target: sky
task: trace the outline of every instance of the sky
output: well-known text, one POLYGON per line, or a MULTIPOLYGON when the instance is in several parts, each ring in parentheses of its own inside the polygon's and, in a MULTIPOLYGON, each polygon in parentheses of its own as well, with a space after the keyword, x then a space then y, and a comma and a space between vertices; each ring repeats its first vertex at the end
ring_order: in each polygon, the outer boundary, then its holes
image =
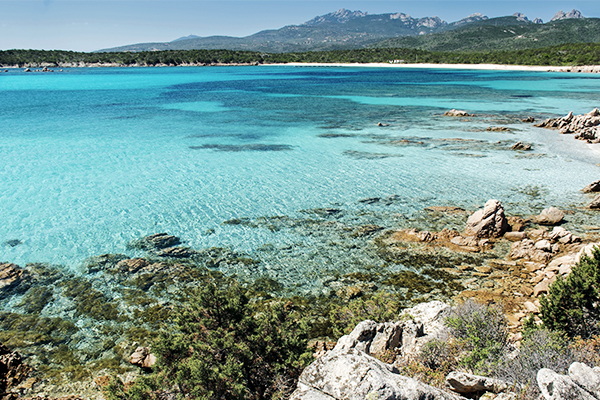
POLYGON ((547 22, 560 10, 567 12, 573 9, 579 10, 587 17, 600 17, 600 0, 527 0, 519 1, 483 0, 461 1, 439 0, 374 0, 370 1, 310 0, 269 0, 265 1, 245 0, 120 0, 0 0, 0 50, 17 49, 29 49, 91 51, 130 44, 148 42, 166 42, 191 34, 199 36, 223 35, 242 37, 267 29, 277 29, 287 25, 297 25, 319 16, 343 8, 376 14, 403 12, 415 17, 438 16, 449 23, 478 12, 491 18, 522 12, 531 20, 537 17, 547 22))

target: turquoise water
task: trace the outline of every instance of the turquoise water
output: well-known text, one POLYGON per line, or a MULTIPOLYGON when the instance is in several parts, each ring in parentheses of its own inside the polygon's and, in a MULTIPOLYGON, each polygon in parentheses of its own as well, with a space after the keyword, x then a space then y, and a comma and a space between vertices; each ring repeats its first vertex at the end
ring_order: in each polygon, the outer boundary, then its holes
POLYGON ((599 177, 600 152, 591 145, 519 121, 530 114, 539 119, 569 113, 584 113, 599 105, 600 76, 552 73, 361 68, 257 67, 75 69, 52 73, 25 73, 15 70, 0 75, 0 260, 17 263, 46 262, 77 268, 87 257, 105 253, 135 254, 126 243, 152 233, 166 232, 179 236, 192 248, 223 246, 253 254, 268 245, 275 248, 298 243, 297 234, 223 223, 229 219, 306 215, 300 211, 323 207, 343 209, 346 223, 377 223, 394 228, 392 214, 410 218, 429 205, 456 205, 475 210, 492 197, 502 201, 510 214, 530 214, 550 205, 576 209, 588 201, 578 190, 599 177), (454 107, 479 115, 467 120, 442 117, 443 112, 454 107), (531 155, 507 150, 519 140, 535 145, 531 155), (393 204, 358 202, 369 197, 385 198, 395 194, 393 204), (511 133, 484 131, 489 126, 509 126, 511 133), (16 246, 1 244, 13 239, 22 242, 16 246))

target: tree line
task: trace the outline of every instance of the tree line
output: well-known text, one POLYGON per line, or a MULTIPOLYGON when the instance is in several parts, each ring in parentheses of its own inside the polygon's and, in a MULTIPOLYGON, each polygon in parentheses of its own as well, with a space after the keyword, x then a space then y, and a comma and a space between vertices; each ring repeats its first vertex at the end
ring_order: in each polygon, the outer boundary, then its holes
POLYGON ((281 53, 266 53, 247 51, 223 50, 178 50, 139 52, 123 52, 91 53, 56 50, 12 50, 0 51, 0 67, 36 67, 40 66, 57 67, 69 64, 74 66, 96 64, 126 66, 151 66, 164 65, 169 66, 231 64, 265 64, 297 62, 302 63, 387 63, 395 60, 405 63, 492 64, 555 66, 600 65, 600 43, 580 43, 554 46, 544 48, 513 51, 467 52, 438 52, 414 49, 398 48, 383 48, 281 53))

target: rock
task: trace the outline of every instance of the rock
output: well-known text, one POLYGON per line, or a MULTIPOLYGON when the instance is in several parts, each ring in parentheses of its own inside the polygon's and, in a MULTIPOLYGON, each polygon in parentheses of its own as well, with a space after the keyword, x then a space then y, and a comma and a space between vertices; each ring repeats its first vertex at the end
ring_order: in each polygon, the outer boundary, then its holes
POLYGON ((343 400, 363 400, 367 399, 392 400, 396 399, 411 400, 463 400, 461 396, 446 392, 428 385, 421 383, 414 379, 402 376, 396 372, 394 368, 356 349, 345 349, 339 351, 335 350, 311 363, 301 374, 296 391, 291 395, 290 400, 343 400))
POLYGON ((191 248, 183 247, 168 247, 170 248, 163 249, 156 253, 160 257, 183 258, 188 258, 193 256, 198 253, 191 248))
POLYGON ((552 252, 552 245, 549 241, 544 239, 539 241, 534 244, 535 249, 541 250, 547 252, 552 252))
POLYGON ((453 110, 446 111, 444 114, 444 116, 456 117, 469 117, 474 116, 474 114, 470 114, 465 111, 461 110, 451 109, 453 110))
POLYGON ((157 233, 145 237, 139 240, 130 243, 130 247, 137 248, 144 250, 158 250, 167 248, 175 246, 181 244, 181 240, 177 237, 166 233, 157 233))
POLYGON ((516 143, 511 147, 511 150, 522 151, 528 151, 532 149, 532 146, 529 144, 524 144, 524 143, 520 141, 516 143))
POLYGON ((584 255, 588 257, 593 257, 593 252, 597 246, 598 247, 600 248, 600 243, 589 243, 580 249, 578 253, 575 257, 575 264, 579 263, 584 255))
POLYGON ((10 239, 12 240, 8 240, 3 243, 6 246, 11 247, 15 247, 23 243, 21 240, 17 239, 10 239))
POLYGON ((597 180, 588 185, 581 190, 585 193, 587 193, 600 192, 600 180, 597 180))
POLYGON ((135 351, 131 354, 130 359, 130 363, 139 367, 144 368, 150 368, 156 363, 156 359, 154 354, 150 353, 150 349, 147 347, 137 347, 135 351))
POLYGON ((552 278, 547 278, 538 283, 534 288, 533 296, 536 297, 543 293, 548 293, 549 288, 552 283, 556 280, 556 276, 552 278))
POLYGON ((467 212, 463 209, 459 207, 451 206, 432 206, 424 208, 425 211, 432 212, 438 212, 452 214, 458 214, 467 212))
POLYGON ((400 320, 396 322, 377 323, 371 320, 363 321, 357 325, 351 333, 340 338, 333 351, 338 351, 350 349, 357 349, 367 354, 381 354, 387 350, 399 348, 403 355, 414 354, 418 353, 423 345, 434 338, 444 338, 447 331, 444 321, 451 311, 451 306, 439 301, 426 302, 403 311, 400 316, 400 320))
POLYGON ((582 115, 574 116, 572 111, 567 116, 559 118, 551 118, 534 126, 552 129, 559 129, 561 134, 575 134, 575 139, 585 140, 591 143, 596 143, 599 141, 598 134, 598 127, 600 124, 600 112, 597 108, 588 113, 582 115))
POLYGON ((505 132, 510 131, 510 128, 506 127, 493 127, 491 126, 487 128, 486 131, 497 132, 505 132))
POLYGON ((504 238, 510 241, 515 242, 520 241, 527 238, 527 233, 525 232, 507 232, 504 234, 504 238))
POLYGON ((116 267, 120 272, 127 273, 134 273, 138 271, 143 268, 147 267, 150 263, 144 259, 140 258, 136 258, 130 259, 123 260, 117 263, 116 267))
POLYGON ((358 200, 359 203, 369 204, 373 204, 378 202, 382 199, 378 197, 373 197, 371 198, 366 198, 358 200))
POLYGON ((29 273, 15 264, 9 263, 0 264, 0 298, 2 297, 1 292, 3 291, 7 291, 20 285, 21 282, 29 276, 29 273))
POLYGON ((588 206, 588 208, 593 209, 600 209, 600 195, 597 195, 588 206))
POLYGON ((514 260, 517 259, 524 259, 539 262, 546 262, 552 257, 551 253, 535 248, 534 242, 530 239, 525 239, 521 241, 513 243, 511 246, 511 252, 509 253, 509 257, 514 260))
POLYGON ((569 376, 573 381, 586 390, 600 399, 600 373, 592 368, 582 363, 576 362, 570 365, 568 370, 569 376))
POLYGON ((402 334, 402 324, 399 322, 393 323, 389 322, 383 323, 377 323, 371 320, 367 320, 359 323, 349 335, 342 336, 338 341, 334 349, 336 351, 351 349, 357 349, 367 354, 377 354, 389 349, 398 347, 400 343, 400 339, 402 334))
POLYGON ((523 119, 522 120, 523 123, 531 123, 535 122, 535 118, 531 116, 529 116, 523 119))
POLYGON ((20 354, 16 352, 12 352, 9 348, 0 343, 0 396, 1 396, 17 386, 23 381, 24 381, 32 370, 33 369, 24 363, 20 354))
POLYGON ((551 207, 543 210, 538 217, 537 215, 534 219, 535 222, 539 224, 550 225, 555 225, 561 222, 564 217, 564 213, 559 209, 555 207, 551 207))
POLYGON ((446 385, 449 389, 458 393, 475 393, 484 391, 489 392, 497 393, 505 391, 509 386, 506 382, 496 379, 464 373, 462 372, 454 371, 447 375, 445 382, 446 385))
POLYGON ((508 223, 504 213, 504 209, 499 201, 492 199, 487 201, 483 209, 477 211, 468 218, 465 233, 469 236, 473 236, 477 238, 501 237, 508 229, 508 223))
POLYGON ((364 225, 357 228, 352 232, 351 236, 356 237, 362 237, 367 236, 379 231, 383 230, 384 228, 380 226, 374 225, 368 224, 370 225, 364 225))
POLYGON ((574 382, 569 376, 561 375, 547 368, 543 368, 538 371, 537 376, 537 382, 543 397, 546 400, 568 400, 572 399, 583 400, 598 400, 574 382))

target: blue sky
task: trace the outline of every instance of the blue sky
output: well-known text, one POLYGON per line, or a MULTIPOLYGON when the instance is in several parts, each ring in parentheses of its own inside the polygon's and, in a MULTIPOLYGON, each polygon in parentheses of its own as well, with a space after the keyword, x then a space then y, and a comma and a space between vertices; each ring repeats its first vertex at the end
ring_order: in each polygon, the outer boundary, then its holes
POLYGON ((143 42, 168 41, 191 34, 202 36, 221 35, 246 36, 264 29, 276 29, 286 25, 300 24, 316 16, 335 11, 341 8, 364 11, 373 14, 403 12, 415 17, 431 16, 436 15, 450 23, 477 12, 493 17, 509 15, 520 11, 532 19, 538 17, 548 22, 558 10, 569 11, 577 8, 587 17, 600 17, 600 1, 536 0, 511 1, 485 0, 470 1, 428 0, 407 0, 401 1, 277 0, 265 1, 243 0, 230 1, 186 0, 127 0, 123 1, 103 0, 0 0, 0 49, 55 49, 85 51, 143 42))

